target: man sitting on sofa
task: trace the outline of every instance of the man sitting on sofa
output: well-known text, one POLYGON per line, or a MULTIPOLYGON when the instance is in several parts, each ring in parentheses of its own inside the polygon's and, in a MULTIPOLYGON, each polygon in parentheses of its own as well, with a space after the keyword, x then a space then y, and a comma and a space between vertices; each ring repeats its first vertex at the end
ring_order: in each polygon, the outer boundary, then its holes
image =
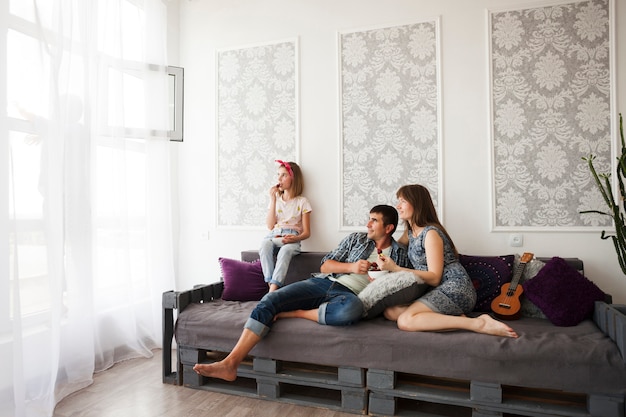
POLYGON ((357 295, 370 283, 367 272, 372 264, 381 256, 388 256, 399 265, 411 268, 406 249, 399 245, 392 236, 398 224, 398 213, 394 207, 387 205, 377 205, 371 209, 366 232, 355 232, 343 239, 337 248, 322 258, 321 275, 287 285, 264 296, 252 312, 236 345, 226 358, 221 361, 209 364, 196 364, 193 369, 200 375, 232 381, 236 379, 238 366, 258 342, 267 335, 276 318, 299 317, 334 326, 348 325, 357 322, 362 316, 363 306, 357 295))

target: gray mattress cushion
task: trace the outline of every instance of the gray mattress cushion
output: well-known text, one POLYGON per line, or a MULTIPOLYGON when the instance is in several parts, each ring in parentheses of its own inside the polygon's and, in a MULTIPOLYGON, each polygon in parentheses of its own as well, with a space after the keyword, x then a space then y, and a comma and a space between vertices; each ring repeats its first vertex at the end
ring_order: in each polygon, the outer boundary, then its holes
MULTIPOLYGON (((571 327, 556 327, 546 320, 526 317, 509 323, 520 334, 518 339, 489 336, 466 331, 435 332, 404 332, 397 329, 394 323, 380 317, 344 327, 325 326, 303 319, 286 319, 277 321, 269 335, 252 350, 251 355, 280 360, 332 366, 351 366, 370 369, 381 369, 428 376, 498 383, 505 385, 586 393, 626 393, 626 366, 614 342, 601 332, 590 319, 571 327)), ((228 352, 233 348, 241 333, 243 326, 256 302, 237 302, 218 300, 213 302, 189 305, 178 317, 175 331, 177 343, 181 346, 228 352)))

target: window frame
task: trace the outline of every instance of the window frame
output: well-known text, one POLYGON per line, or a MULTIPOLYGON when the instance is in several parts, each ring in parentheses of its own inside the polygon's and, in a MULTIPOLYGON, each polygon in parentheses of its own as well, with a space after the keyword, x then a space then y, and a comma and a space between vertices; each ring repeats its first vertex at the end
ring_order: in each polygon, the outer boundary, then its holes
POLYGON ((169 116, 172 121, 173 125, 168 131, 168 135, 170 141, 183 142, 183 133, 184 101, 184 68, 175 66, 168 66, 167 71, 169 79, 170 92, 174 91, 169 98, 169 116))

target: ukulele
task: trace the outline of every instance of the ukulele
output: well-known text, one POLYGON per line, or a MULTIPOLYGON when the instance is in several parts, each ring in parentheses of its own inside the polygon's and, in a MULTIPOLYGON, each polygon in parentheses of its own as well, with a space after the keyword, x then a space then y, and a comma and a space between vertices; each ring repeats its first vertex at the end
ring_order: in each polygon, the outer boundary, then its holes
POLYGON ((523 293, 523 289, 521 285, 517 285, 527 263, 531 261, 533 257, 533 253, 525 253, 521 256, 519 265, 515 269, 513 278, 510 283, 505 283, 501 289, 501 294, 494 299, 491 304, 491 308, 497 317, 506 320, 515 320, 519 318, 521 308, 520 297, 523 293))

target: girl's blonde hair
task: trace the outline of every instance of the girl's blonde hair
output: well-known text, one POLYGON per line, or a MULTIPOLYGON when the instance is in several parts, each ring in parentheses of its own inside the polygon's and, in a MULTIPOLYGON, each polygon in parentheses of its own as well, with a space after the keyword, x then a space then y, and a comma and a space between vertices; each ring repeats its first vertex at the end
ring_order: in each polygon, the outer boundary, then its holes
MULTIPOLYGON (((302 171, 298 164, 290 161, 286 163, 288 163, 293 173, 291 191, 292 196, 296 197, 302 195, 304 188, 304 181, 302 171)), ((280 165, 284 167, 286 165, 282 164, 280 165)))
POLYGON ((434 226, 441 230, 448 239, 455 254, 458 258, 458 252, 449 234, 439 220, 430 194, 427 188, 419 184, 403 185, 396 193, 396 197, 406 200, 413 208, 413 215, 410 221, 405 220, 405 225, 407 230, 411 231, 411 224, 417 227, 434 226))

